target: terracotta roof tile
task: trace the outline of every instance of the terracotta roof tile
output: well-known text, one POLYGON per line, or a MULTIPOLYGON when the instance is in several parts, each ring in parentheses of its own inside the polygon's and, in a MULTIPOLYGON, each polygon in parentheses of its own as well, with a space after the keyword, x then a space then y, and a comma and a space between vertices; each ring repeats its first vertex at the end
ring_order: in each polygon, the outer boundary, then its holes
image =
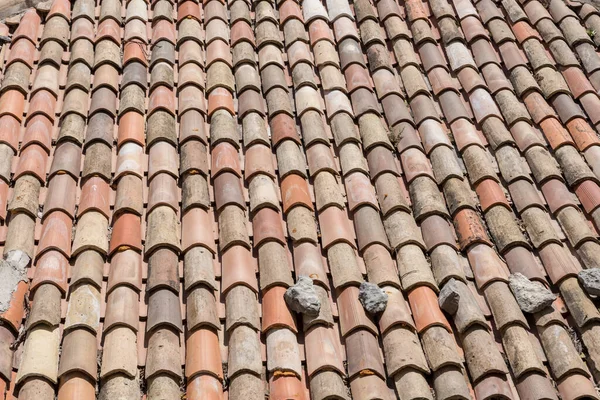
POLYGON ((575 276, 581 269, 600 266, 597 237, 600 157, 598 146, 598 55, 586 30, 600 28, 600 16, 586 5, 579 8, 554 0, 546 8, 539 2, 446 0, 397 2, 340 1, 226 2, 116 1, 56 0, 47 14, 27 10, 20 23, 0 27, 12 41, 3 51, 5 63, 0 100, 0 155, 0 235, 6 272, 22 261, 23 278, 13 282, 0 306, 0 391, 16 398, 58 393, 58 399, 180 396, 183 373, 189 399, 263 398, 267 392, 275 399, 403 397, 476 398, 596 398, 598 312, 575 276), (560 313, 550 308, 525 319, 508 285, 509 274, 519 272, 561 294, 560 313), (318 316, 296 316, 287 305, 283 294, 302 274, 312 278, 322 305, 318 316), (387 309, 375 319, 366 313, 357 297, 365 278, 388 293, 387 309), (450 288, 462 294, 455 309, 437 303, 450 288), (577 330, 585 350, 575 349, 568 333, 577 330), (10 347, 22 328, 25 340, 15 351, 10 347), (25 319, 25 295, 32 301, 25 319))

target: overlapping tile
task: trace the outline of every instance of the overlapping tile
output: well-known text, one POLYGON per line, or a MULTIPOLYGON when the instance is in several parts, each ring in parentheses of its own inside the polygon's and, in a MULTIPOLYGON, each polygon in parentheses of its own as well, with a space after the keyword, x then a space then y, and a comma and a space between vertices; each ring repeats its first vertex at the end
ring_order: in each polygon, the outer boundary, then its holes
POLYGON ((600 314, 576 274, 600 266, 598 234, 600 187, 597 38, 592 32, 600 28, 599 13, 591 6, 554 1, 523 1, 369 0, 239 1, 102 0, 55 1, 49 11, 27 11, 20 24, 5 27, 12 43, 1 46, 3 78, 0 93, 0 240, 6 293, 0 294, 0 398, 166 398, 385 399, 597 398, 600 314), (553 306, 532 315, 522 312, 508 284, 509 275, 519 272, 559 295, 553 306), (287 306, 283 293, 302 276, 309 276, 322 303, 318 316, 298 315, 287 306), (386 310, 379 316, 368 315, 357 297, 363 281, 375 283, 389 296, 386 310))

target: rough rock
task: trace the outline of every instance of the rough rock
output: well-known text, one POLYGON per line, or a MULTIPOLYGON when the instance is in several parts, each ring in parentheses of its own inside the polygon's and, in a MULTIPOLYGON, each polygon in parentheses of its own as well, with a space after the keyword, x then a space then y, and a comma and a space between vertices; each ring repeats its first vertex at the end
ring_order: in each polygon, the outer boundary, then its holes
POLYGON ((307 276, 300 276, 296 284, 288 288, 284 294, 284 298, 289 307, 294 311, 311 316, 315 316, 319 313, 321 305, 319 297, 313 286, 313 280, 307 276))
POLYGON ((30 257, 24 252, 19 250, 13 250, 8 252, 8 253, 5 257, 5 261, 15 268, 19 270, 25 270, 30 261, 30 257))
POLYGON ((580 282, 586 291, 591 295, 600 296, 600 268, 592 268, 590 269, 585 269, 579 272, 578 277, 580 282))
POLYGON ((375 315, 383 312, 387 305, 388 300, 388 296, 380 287, 375 284, 367 282, 362 282, 360 287, 359 294, 359 299, 365 310, 370 314, 375 315))
POLYGON ((13 294, 16 289, 19 282, 27 280, 26 269, 31 259, 23 252, 19 250, 14 250, 6 254, 4 259, 0 261, 0 312, 6 311, 10 306, 13 294))
POLYGON ((545 286, 538 282, 533 282, 531 281, 521 273, 516 273, 509 276, 509 285, 520 307, 524 312, 533 313, 537 312, 551 305, 557 296, 548 290, 545 286))
POLYGON ((460 290, 457 283, 456 279, 452 278, 447 282, 441 290, 439 294, 438 301, 441 309, 447 312, 451 315, 453 315, 458 311, 460 296, 460 290))

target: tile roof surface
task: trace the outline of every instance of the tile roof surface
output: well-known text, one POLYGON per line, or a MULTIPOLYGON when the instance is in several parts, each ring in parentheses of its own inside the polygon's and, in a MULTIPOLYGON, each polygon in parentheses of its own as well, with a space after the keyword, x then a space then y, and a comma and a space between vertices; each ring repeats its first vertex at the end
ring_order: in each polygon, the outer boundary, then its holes
POLYGON ((182 399, 231 400, 422 399, 599 399, 595 384, 600 381, 600 312, 577 278, 582 269, 600 268, 600 96, 600 12, 588 4, 567 5, 561 0, 451 0, 328 0, 228 1, 56 0, 47 14, 30 9, 19 20, 0 25, 0 34, 12 37, 1 49, 0 137, 0 399, 76 400, 182 399), (559 296, 552 306, 533 314, 522 312, 507 282, 511 272, 545 284, 559 296), (318 316, 297 315, 287 307, 283 293, 303 274, 312 278, 322 305, 318 316), (389 298, 384 314, 372 318, 365 312, 357 295, 364 280, 380 285, 389 298), (449 284, 460 297, 453 307, 439 308, 438 293, 449 284))

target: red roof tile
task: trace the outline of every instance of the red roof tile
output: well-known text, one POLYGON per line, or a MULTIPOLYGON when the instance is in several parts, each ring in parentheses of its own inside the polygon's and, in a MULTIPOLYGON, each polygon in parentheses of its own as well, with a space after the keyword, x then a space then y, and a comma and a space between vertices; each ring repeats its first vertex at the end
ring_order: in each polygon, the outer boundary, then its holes
POLYGON ((576 275, 583 268, 600 267, 600 253, 597 239, 600 172, 598 95, 600 59, 588 31, 600 28, 599 13, 554 0, 546 8, 538 0, 493 2, 464 0, 406 1, 318 1, 248 2, 143 0, 55 1, 47 14, 29 10, 17 25, 0 26, 12 40, 2 48, 3 82, 0 93, 0 239, 3 255, 0 276, 9 284, 0 295, 0 397, 54 396, 62 400, 99 398, 182 397, 181 381, 189 399, 264 398, 267 393, 274 399, 405 397, 436 398, 598 398, 593 388, 599 375, 598 312, 576 275), (509 275, 518 271, 560 295, 555 306, 525 319, 508 285, 509 275), (311 277, 322 306, 317 316, 299 315, 288 307, 283 293, 303 274, 311 277), (389 297, 382 316, 369 316, 359 300, 359 284, 365 280, 380 285, 389 297), (438 299, 439 290, 461 295, 454 309, 438 299), (572 345, 571 332, 583 343, 583 351, 572 345))

